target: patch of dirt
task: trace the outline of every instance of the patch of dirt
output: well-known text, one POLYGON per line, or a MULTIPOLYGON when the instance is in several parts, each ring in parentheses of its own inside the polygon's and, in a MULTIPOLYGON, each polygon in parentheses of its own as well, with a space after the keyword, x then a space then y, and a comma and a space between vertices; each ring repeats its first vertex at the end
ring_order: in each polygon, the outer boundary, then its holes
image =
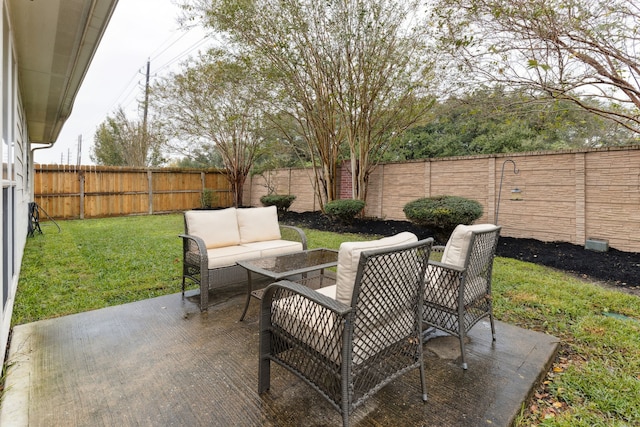
MULTIPOLYGON (((597 252, 584 249, 584 247, 563 242, 544 242, 532 239, 520 239, 508 237, 500 237, 497 252, 497 256, 512 258, 546 266, 567 272, 583 280, 595 283, 605 287, 640 296, 640 253, 625 252, 610 248, 608 252, 597 252)), ((435 236, 430 230, 415 225, 408 221, 369 219, 357 219, 351 224, 343 224, 335 221, 319 212, 286 212, 281 219, 282 224, 297 225, 314 229, 344 233, 369 234, 388 236, 404 231, 410 231, 422 239, 435 236)))

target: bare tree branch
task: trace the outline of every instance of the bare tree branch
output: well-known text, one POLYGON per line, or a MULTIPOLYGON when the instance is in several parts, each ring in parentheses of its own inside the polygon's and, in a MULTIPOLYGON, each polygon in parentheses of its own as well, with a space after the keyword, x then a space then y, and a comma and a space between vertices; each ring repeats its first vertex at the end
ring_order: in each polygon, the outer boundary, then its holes
POLYGON ((491 82, 534 90, 555 98, 568 100, 593 113, 612 120, 635 132, 640 134, 640 22, 638 13, 640 6, 639 0, 440 0, 433 10, 440 39, 452 54, 452 58, 466 70, 474 82, 491 82))

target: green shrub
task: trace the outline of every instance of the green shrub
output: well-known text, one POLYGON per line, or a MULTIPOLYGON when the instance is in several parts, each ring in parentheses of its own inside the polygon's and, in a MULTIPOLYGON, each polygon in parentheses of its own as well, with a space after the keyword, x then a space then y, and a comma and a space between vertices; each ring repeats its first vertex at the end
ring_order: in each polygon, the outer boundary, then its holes
POLYGON ((209 209, 213 207, 213 190, 211 189, 205 188, 202 193, 201 196, 200 200, 201 204, 201 207, 205 209, 209 209))
POLYGON ((474 221, 482 216, 483 212, 482 206, 479 202, 461 197, 455 196, 444 196, 417 199, 406 204, 403 209, 404 213, 408 220, 417 225, 431 229, 434 233, 437 240, 442 243, 447 240, 454 228, 459 224, 470 224, 474 221))
POLYGON ((346 223, 352 222, 357 215, 364 209, 365 202, 361 200, 349 199, 345 199, 341 200, 335 200, 325 204, 325 213, 331 217, 346 223))
POLYGON ((260 201, 263 206, 275 206, 279 212, 287 212, 293 202, 297 197, 293 195, 282 195, 272 194, 270 195, 261 196, 260 201))

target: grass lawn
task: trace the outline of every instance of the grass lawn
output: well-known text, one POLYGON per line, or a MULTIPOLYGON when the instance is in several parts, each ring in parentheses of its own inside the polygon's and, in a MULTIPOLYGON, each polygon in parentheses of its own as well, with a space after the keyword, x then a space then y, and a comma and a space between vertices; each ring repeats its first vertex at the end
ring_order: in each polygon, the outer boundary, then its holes
MULTIPOLYGON (((533 398, 524 404, 517 426, 623 426, 640 425, 640 298, 601 288, 547 268, 506 258, 496 258, 494 272, 494 308, 497 319, 526 328, 551 334, 561 339, 561 353, 533 398)), ((63 232, 58 234, 52 227, 45 227, 45 234, 29 238, 26 245, 12 322, 15 325, 180 292, 181 280, 181 240, 176 236, 183 231, 182 214, 68 221, 59 222, 63 232)), ((366 239, 362 236, 331 233, 305 229, 311 247, 337 248, 342 241, 366 239)))

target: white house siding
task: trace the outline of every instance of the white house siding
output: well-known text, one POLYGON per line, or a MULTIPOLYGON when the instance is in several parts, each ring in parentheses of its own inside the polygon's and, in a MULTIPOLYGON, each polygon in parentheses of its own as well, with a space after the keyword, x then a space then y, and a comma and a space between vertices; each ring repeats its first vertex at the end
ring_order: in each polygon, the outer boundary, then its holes
POLYGON ((5 356, 23 251, 27 236, 28 216, 28 204, 32 196, 32 185, 28 171, 33 167, 32 163, 22 105, 20 101, 13 39, 6 8, 3 1, 1 26, 2 42, 2 64, 0 71, 2 98, 0 105, 0 126, 2 162, 2 193, 0 199, 0 215, 2 220, 0 256, 2 260, 0 274, 2 281, 0 289, 0 352, 3 361, 5 356))

